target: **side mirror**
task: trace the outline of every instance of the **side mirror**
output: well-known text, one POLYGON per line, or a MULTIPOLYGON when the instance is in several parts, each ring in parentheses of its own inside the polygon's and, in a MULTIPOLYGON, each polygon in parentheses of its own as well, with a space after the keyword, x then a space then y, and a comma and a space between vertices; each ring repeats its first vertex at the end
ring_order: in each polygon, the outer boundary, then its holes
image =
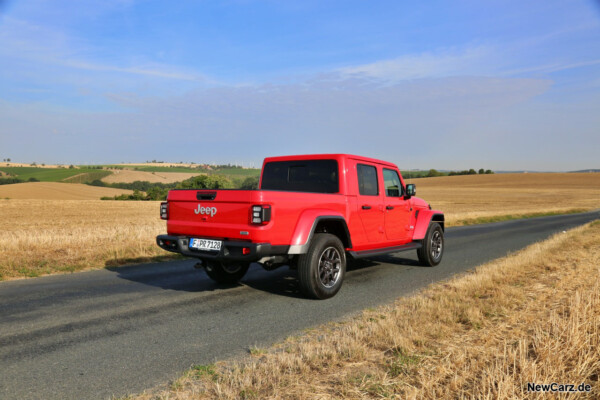
POLYGON ((406 187, 405 199, 408 199, 415 195, 416 195, 416 188, 415 184, 407 184, 406 187))

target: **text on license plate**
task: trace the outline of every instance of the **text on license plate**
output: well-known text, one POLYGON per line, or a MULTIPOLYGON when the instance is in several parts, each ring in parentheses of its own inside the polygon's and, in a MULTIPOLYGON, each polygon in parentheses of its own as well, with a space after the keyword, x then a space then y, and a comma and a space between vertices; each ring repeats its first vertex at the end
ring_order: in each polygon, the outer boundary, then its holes
POLYGON ((222 241, 203 239, 198 239, 194 238, 189 241, 189 248, 193 248, 195 249, 209 251, 220 251, 222 243, 222 241))

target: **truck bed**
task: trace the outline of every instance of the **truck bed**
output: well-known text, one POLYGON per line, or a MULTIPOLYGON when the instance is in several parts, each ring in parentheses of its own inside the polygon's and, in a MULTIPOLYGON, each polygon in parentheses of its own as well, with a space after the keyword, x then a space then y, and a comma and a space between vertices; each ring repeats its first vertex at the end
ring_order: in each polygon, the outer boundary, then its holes
POLYGON ((167 222, 168 235, 179 236, 199 237, 222 240, 236 240, 249 241, 257 243, 268 242, 274 245, 289 245, 300 215, 309 203, 312 209, 326 210, 348 216, 347 196, 339 194, 330 194, 261 190, 191 190, 173 190, 169 192, 169 218, 167 222), (253 205, 271 206, 271 220, 264 224, 255 224, 251 223, 253 205))

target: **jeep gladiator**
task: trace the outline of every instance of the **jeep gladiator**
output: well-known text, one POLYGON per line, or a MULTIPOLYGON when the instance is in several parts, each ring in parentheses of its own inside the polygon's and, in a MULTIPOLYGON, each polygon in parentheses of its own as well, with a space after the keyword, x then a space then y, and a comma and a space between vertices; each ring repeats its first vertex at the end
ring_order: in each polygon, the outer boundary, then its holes
POLYGON ((208 276, 219 283, 229 283, 241 280, 252 262, 260 263, 268 271, 287 264, 298 271, 299 286, 303 294, 310 298, 324 299, 332 297, 340 290, 346 270, 346 257, 361 258, 416 249, 421 265, 434 266, 440 263, 444 248, 444 214, 431 208, 425 201, 415 196, 415 185, 405 183, 399 170, 394 164, 370 158, 344 154, 321 154, 274 157, 264 159, 258 190, 219 190, 199 189, 171 190, 160 208, 161 218, 167 221, 167 234, 157 236, 157 243, 162 249, 199 259, 208 276))

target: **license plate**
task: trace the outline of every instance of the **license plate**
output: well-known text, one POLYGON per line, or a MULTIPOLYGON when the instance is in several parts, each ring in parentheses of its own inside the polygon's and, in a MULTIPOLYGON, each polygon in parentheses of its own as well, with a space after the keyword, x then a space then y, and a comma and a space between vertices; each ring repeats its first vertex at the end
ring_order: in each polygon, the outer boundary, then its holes
POLYGON ((190 239, 189 248, 194 249, 208 251, 220 251, 222 243, 222 241, 202 239, 192 238, 194 239, 190 239))

